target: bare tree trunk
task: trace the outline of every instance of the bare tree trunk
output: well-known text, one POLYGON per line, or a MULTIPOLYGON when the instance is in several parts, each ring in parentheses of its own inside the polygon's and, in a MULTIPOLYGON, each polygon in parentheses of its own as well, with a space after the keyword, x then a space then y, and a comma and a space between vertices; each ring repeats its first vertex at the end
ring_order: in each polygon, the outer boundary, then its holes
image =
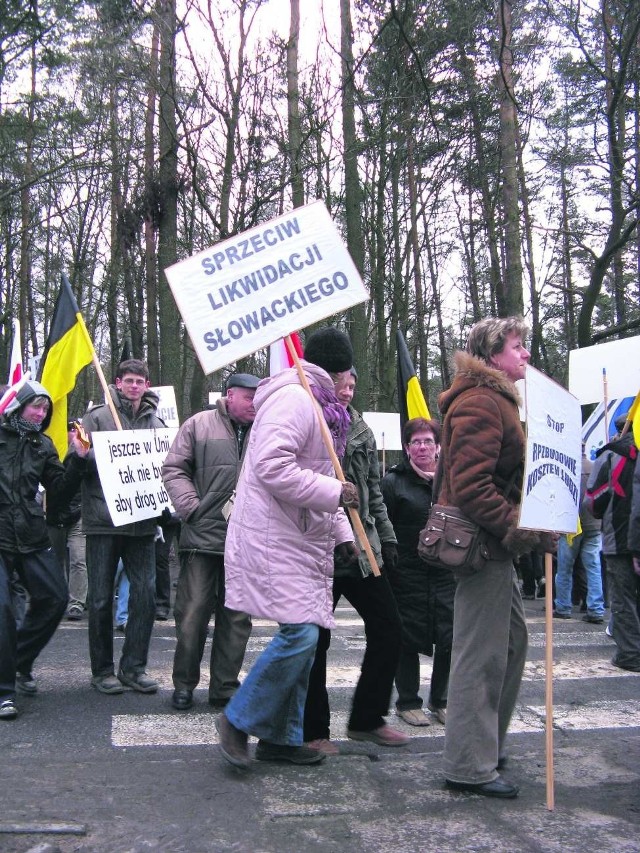
POLYGON ((503 276, 503 285, 497 292, 497 303, 499 317, 523 313, 522 270, 519 218, 516 127, 517 123, 517 114, 513 83, 511 42, 512 38, 512 0, 498 0, 498 28, 500 43, 499 60, 499 70, 497 82, 500 95, 500 142, 502 177, 502 199, 504 230, 504 244, 505 258, 503 276))
POLYGON ((287 46, 287 82, 288 128, 290 169, 293 205, 298 208, 304 204, 304 186, 301 165, 301 154, 302 136, 300 118, 299 103, 298 64, 298 49, 300 18, 299 0, 290 0, 291 17, 289 39, 287 46))
MULTIPOLYGON (((178 160, 177 153, 178 145, 176 119, 175 84, 175 48, 176 14, 175 0, 158 0, 157 7, 160 31, 159 96, 159 181, 160 211, 158 227, 159 303, 159 334, 161 358, 160 365, 160 375, 151 379, 156 382, 160 380, 161 384, 178 387, 181 374, 180 316, 164 272, 171 265, 177 261, 177 218, 178 160)), ((181 394, 177 407, 182 411, 181 394)))
POLYGON ((159 23, 156 19, 153 29, 150 59, 150 66, 145 121, 144 156, 145 212, 143 224, 144 246, 144 277, 146 297, 147 320, 146 324, 147 358, 150 374, 156 376, 160 376, 159 336, 158 331, 158 267, 156 249, 157 230, 156 225, 157 199, 157 186, 155 176, 155 118, 156 114, 159 55, 159 23))
MULTIPOLYGON (((353 39, 350 0, 340 0, 341 24, 341 54, 342 110, 344 151, 345 189, 345 214, 347 234, 347 247, 360 274, 364 275, 364 252, 361 222, 362 215, 360 182, 358 172, 358 143, 355 118, 355 88, 353 76, 353 39)), ((366 309, 361 303, 349 310, 349 331, 354 350, 356 365, 365 365, 368 359, 367 344, 368 339, 366 309)), ((370 376, 368 370, 360 370, 355 403, 356 407, 362 409, 369 399, 370 376)))

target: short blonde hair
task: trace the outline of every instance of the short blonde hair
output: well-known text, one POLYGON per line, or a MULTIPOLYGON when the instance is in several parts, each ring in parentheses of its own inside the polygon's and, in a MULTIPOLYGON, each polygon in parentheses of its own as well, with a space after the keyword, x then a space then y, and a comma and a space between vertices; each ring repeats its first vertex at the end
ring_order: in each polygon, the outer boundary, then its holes
POLYGON ((495 355, 501 352, 509 335, 514 334, 524 339, 529 334, 529 329, 521 317, 513 316, 506 318, 485 318, 474 325, 469 334, 466 347, 467 352, 487 362, 495 355))

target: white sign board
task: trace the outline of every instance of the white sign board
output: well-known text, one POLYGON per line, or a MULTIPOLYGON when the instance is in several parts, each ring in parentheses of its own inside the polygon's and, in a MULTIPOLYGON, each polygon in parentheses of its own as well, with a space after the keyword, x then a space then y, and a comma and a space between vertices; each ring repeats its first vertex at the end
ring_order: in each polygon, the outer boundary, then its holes
POLYGON ((527 433, 525 467, 519 527, 530 529, 566 533, 576 533, 580 499, 581 459, 581 411, 579 401, 559 385, 528 364, 525 375, 525 398, 527 433))
POLYGON ((117 527, 129 523, 159 516, 165 507, 174 510, 164 486, 161 476, 162 465, 178 430, 167 428, 155 429, 93 432, 91 436, 101 484, 113 524, 117 527))
POLYGON ((180 427, 174 386, 157 386, 149 388, 159 396, 159 402, 157 410, 157 414, 165 423, 167 427, 176 428, 180 427))
POLYGON ((173 294, 205 374, 210 373, 295 331, 368 299, 368 293, 350 256, 323 202, 317 201, 220 243, 165 270, 173 294))
POLYGON ((581 404, 604 401, 604 381, 606 377, 607 395, 609 399, 636 395, 640 389, 640 336, 633 337, 570 351, 569 356, 569 391, 577 397, 581 404))
POLYGON ((396 413, 368 412, 363 412, 362 417, 374 434, 378 451, 402 450, 402 446, 400 426, 400 415, 396 413))

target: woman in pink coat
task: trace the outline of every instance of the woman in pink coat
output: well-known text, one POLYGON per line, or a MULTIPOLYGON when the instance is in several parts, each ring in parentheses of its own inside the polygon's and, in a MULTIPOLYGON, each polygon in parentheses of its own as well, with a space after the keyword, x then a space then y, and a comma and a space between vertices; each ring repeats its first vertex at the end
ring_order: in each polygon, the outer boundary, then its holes
MULTIPOLYGON (((303 746, 303 716, 308 680, 318 638, 318 626, 333 628, 332 580, 335 548, 357 559, 352 530, 341 506, 358 506, 355 486, 337 480, 322 435, 316 406, 300 382, 295 367, 262 381, 253 400, 256 413, 227 535, 225 550, 226 607, 279 622, 279 630, 217 721, 222 755, 237 767, 248 767, 247 735, 258 736, 257 760, 281 760, 299 764, 319 763, 326 756, 303 746)), ((326 327, 309 336, 302 364, 311 389, 329 427, 338 457, 344 452, 349 417, 337 399, 329 372, 342 372, 352 367, 353 353, 348 337, 334 327, 326 327)))

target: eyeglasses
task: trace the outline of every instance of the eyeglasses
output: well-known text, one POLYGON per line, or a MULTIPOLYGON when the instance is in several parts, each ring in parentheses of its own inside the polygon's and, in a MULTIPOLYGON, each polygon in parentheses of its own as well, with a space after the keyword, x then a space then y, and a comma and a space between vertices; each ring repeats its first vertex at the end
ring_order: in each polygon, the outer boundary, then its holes
POLYGON ((433 446, 437 443, 432 439, 425 439, 421 440, 419 439, 409 441, 409 445, 414 447, 425 446, 433 446))

